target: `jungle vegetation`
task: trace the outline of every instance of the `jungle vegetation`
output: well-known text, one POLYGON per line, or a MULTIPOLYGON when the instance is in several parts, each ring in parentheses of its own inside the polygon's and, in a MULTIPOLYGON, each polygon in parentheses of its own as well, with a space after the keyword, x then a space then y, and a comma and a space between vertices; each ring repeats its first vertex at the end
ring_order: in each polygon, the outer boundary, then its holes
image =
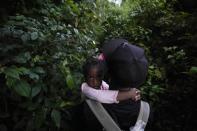
POLYGON ((120 7, 105 0, 1 0, 0 9, 0 131, 73 131, 85 130, 80 123, 83 121, 79 108, 82 101, 80 94, 80 85, 83 79, 81 66, 88 56, 97 54, 104 41, 113 38, 124 38, 134 44, 144 48, 149 62, 149 68, 147 80, 141 87, 142 93, 142 98, 150 103, 154 114, 153 121, 147 130, 154 131, 196 131, 197 120, 195 116, 197 112, 197 90, 196 86, 197 70, 197 2, 193 0, 124 0, 120 7))

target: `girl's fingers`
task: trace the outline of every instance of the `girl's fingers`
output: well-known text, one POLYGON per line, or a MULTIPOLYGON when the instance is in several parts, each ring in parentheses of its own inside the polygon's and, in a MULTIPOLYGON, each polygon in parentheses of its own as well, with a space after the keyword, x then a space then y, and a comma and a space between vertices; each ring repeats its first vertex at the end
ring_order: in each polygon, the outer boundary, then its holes
POLYGON ((137 101, 141 99, 141 97, 142 96, 138 95, 136 96, 135 97, 136 102, 137 101))
POLYGON ((142 92, 140 90, 136 90, 136 94, 140 94, 142 92))
POLYGON ((133 93, 133 100, 137 101, 141 99, 141 97, 140 93, 141 93, 139 89, 133 88, 131 89, 133 93))

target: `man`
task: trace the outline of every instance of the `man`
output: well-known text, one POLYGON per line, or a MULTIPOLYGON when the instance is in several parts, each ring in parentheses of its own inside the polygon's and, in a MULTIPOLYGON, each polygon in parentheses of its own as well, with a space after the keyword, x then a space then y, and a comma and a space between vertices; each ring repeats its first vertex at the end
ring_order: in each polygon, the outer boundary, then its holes
MULTIPOLYGON (((101 50, 102 52, 99 57, 100 59, 105 60, 106 64, 108 68, 108 81, 110 90, 118 90, 124 92, 128 91, 132 88, 139 88, 139 86, 143 84, 146 79, 147 74, 148 70, 148 62, 144 53, 143 49, 137 46, 130 44, 127 40, 123 39, 114 39, 109 41, 104 44, 101 50)), ((104 104, 104 106, 110 114, 112 117, 119 125, 121 129, 128 130, 130 126, 134 125, 138 116, 140 107, 140 101, 134 101, 131 99, 127 99, 129 100, 122 101, 118 103, 110 104, 104 104)))

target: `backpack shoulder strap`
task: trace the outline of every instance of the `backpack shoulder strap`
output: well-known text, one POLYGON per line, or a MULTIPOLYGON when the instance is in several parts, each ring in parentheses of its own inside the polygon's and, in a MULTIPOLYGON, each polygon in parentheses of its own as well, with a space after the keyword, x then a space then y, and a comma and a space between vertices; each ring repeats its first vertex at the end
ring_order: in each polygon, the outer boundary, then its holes
POLYGON ((101 103, 98 102, 90 99, 86 99, 86 103, 87 103, 91 110, 102 125, 105 129, 107 131, 121 131, 121 130, 111 117, 108 113, 104 108, 101 103))
POLYGON ((150 107, 148 103, 144 101, 141 101, 140 111, 138 116, 137 121, 141 121, 140 120, 144 122, 144 129, 146 125, 147 124, 150 112, 150 107))
MULTIPOLYGON (((121 131, 121 129, 119 127, 114 121, 108 113, 104 108, 101 103, 97 102, 97 101, 89 99, 86 98, 85 100, 88 105, 89 106, 91 110, 102 125, 105 129, 107 131, 121 131)), ((144 129, 146 125, 147 124, 150 112, 150 107, 148 103, 144 101, 141 101, 140 111, 138 116, 136 124, 140 120, 144 122, 144 129)))

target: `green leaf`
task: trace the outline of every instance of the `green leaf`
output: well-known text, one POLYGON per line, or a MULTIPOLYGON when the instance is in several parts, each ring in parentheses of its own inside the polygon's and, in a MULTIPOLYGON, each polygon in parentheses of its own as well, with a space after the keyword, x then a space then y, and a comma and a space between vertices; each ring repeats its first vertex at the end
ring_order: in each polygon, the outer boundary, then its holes
POLYGON ((18 21, 20 21, 24 20, 25 17, 22 15, 18 15, 14 18, 18 21))
POLYGON ((61 115, 60 112, 54 109, 53 109, 51 113, 51 117, 52 119, 55 123, 58 128, 60 128, 61 115))
POLYGON ((25 75, 29 75, 29 78, 36 80, 38 80, 39 79, 39 75, 36 73, 35 73, 33 69, 31 70, 24 67, 17 68, 18 70, 19 72, 20 70, 20 74, 25 75))
POLYGON ((10 77, 7 77, 6 80, 6 85, 10 88, 14 86, 14 84, 15 86, 18 80, 14 78, 10 77))
POLYGON ((20 74, 24 75, 28 75, 31 71, 28 69, 24 67, 20 67, 19 69, 18 67, 18 71, 20 71, 20 74))
POLYGON ((39 80, 39 75, 33 72, 29 72, 29 76, 30 78, 35 80, 39 80))
POLYGON ((30 37, 29 34, 26 33, 22 35, 21 38, 24 43, 28 41, 29 39, 30 41, 30 37))
POLYGON ((148 67, 150 68, 148 69, 154 69, 154 66, 152 65, 148 67))
POLYGON ((33 97, 39 94, 41 90, 41 86, 38 85, 38 86, 33 87, 31 93, 31 97, 33 97))
POLYGON ((35 32, 31 33, 31 40, 36 40, 38 37, 38 32, 35 32))
POLYGON ((192 74, 196 74, 197 72, 197 67, 191 67, 189 72, 192 74))
POLYGON ((167 59, 170 59, 174 57, 173 55, 169 55, 168 54, 167 59))
POLYGON ((162 78, 162 75, 159 69, 155 69, 155 73, 154 71, 156 77, 160 79, 162 78))
POLYGON ((8 67, 10 68, 6 68, 4 71, 4 72, 7 78, 8 77, 12 77, 13 78, 20 79, 20 74, 21 72, 17 69, 19 68, 13 67, 8 67))
POLYGON ((39 74, 44 74, 45 72, 43 68, 41 67, 37 67, 33 69, 33 71, 39 74))
POLYGON ((31 56, 29 52, 24 52, 26 53, 22 53, 15 57, 15 61, 19 63, 25 63, 32 58, 31 57, 31 56))
POLYGON ((62 101, 60 105, 60 107, 64 108, 63 107, 73 106, 74 104, 74 102, 66 101, 62 101))
POLYGON ((20 81, 15 85, 17 86, 14 86, 14 90, 20 95, 26 97, 30 97, 31 89, 30 85, 28 85, 30 84, 25 81, 22 80, 20 81))
POLYGON ((66 77, 66 81, 68 88, 73 89, 75 85, 73 78, 71 74, 68 74, 66 77))
POLYGON ((45 119, 46 119, 46 111, 47 113, 46 109, 41 109, 41 110, 36 112, 34 119, 35 125, 35 126, 38 130, 42 125, 43 124, 45 119))
POLYGON ((39 75, 37 73, 33 72, 35 70, 31 70, 24 67, 20 67, 19 69, 18 67, 18 71, 20 71, 20 74, 27 75, 29 75, 29 78, 36 80, 40 79, 39 78, 39 75))
POLYGON ((79 32, 75 27, 74 30, 75 34, 77 34, 78 36, 79 32))

